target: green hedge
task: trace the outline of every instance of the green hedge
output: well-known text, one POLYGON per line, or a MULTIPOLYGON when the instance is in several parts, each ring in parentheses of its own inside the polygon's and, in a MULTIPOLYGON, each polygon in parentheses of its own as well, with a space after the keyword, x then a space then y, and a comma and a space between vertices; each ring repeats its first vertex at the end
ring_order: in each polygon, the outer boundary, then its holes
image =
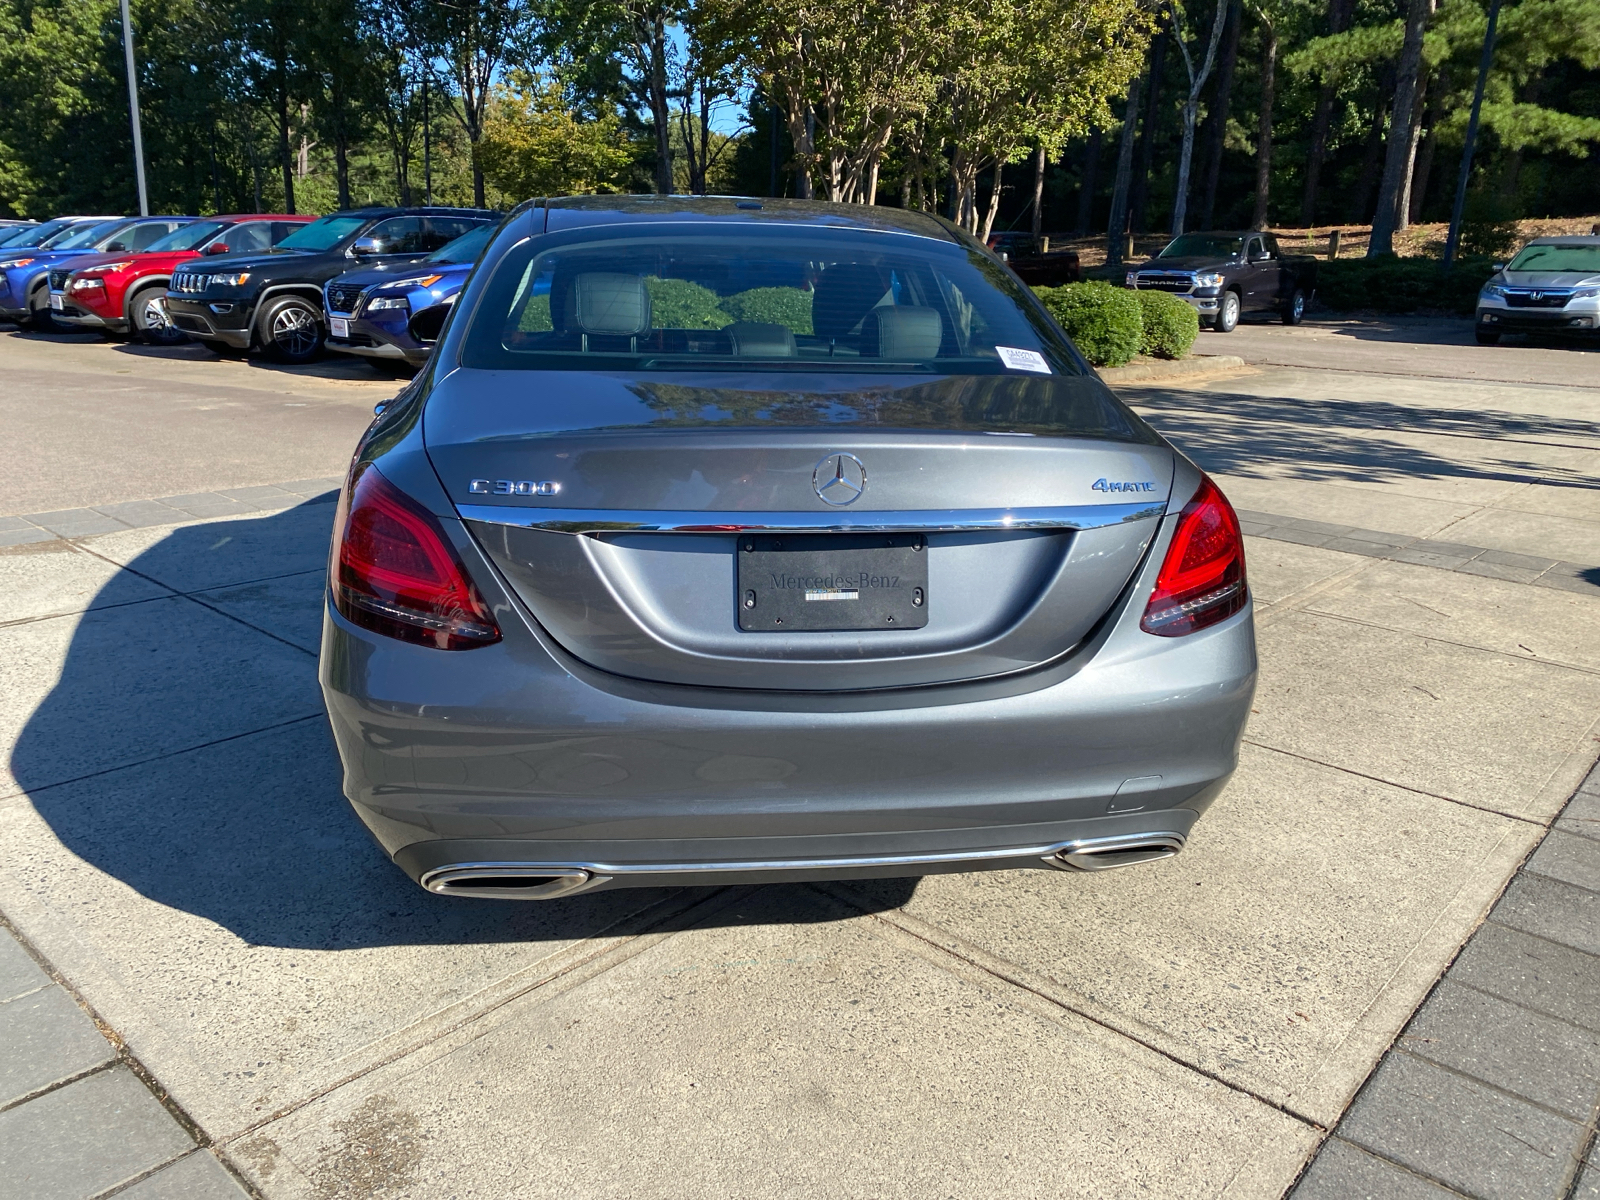
POLYGON ((788 287, 764 287, 751 289, 723 298, 721 302, 722 308, 736 320, 783 325, 798 335, 813 333, 812 314, 812 293, 788 287))
POLYGON ((1102 280, 1068 284, 1057 288, 1035 289, 1047 309, 1063 327, 1083 355, 1096 366, 1121 366, 1139 353, 1144 343, 1144 324, 1141 307, 1133 292, 1117 288, 1102 280))
POLYGON ((688 280, 647 276, 646 283, 651 299, 651 325, 656 328, 685 329, 721 329, 734 320, 722 307, 716 292, 688 280))
POLYGON ((1459 259, 1448 273, 1441 270, 1440 260, 1431 257, 1383 255, 1373 258, 1341 259, 1319 263, 1316 296, 1322 306, 1336 311, 1373 310, 1394 313, 1408 313, 1424 308, 1466 314, 1474 313, 1477 293, 1493 273, 1491 259, 1479 257, 1459 259))
POLYGON ((1141 308, 1143 321, 1143 340, 1141 351, 1144 355, 1166 359, 1181 359, 1188 354, 1199 333, 1199 315, 1192 306, 1170 294, 1149 290, 1139 290, 1134 293, 1141 308))

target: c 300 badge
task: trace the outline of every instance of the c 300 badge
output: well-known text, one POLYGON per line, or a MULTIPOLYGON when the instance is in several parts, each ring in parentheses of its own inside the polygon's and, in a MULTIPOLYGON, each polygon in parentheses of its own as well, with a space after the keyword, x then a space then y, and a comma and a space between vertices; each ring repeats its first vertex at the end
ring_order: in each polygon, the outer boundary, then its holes
POLYGON ((475 494, 486 494, 547 497, 556 495, 560 490, 561 485, 558 481, 506 480, 472 479, 469 484, 469 492, 475 494))

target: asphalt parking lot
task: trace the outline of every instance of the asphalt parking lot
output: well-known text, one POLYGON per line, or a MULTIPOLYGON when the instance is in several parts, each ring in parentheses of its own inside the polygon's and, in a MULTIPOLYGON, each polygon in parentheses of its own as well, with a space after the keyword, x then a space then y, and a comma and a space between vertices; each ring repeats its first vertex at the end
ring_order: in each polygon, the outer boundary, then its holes
POLYGON ((315 682, 315 653, 333 486, 374 403, 397 388, 356 362, 285 372, 206 356, 1 332, 0 650, 0 916, 0 1039, 19 1047, 0 1068, 0 1196, 472 1197, 615 1196, 1285 1196, 1325 1144, 1300 1196, 1590 1196, 1599 1063, 1600 790, 1577 796, 1600 751, 1600 353, 1547 347, 1466 345, 1455 323, 1328 323, 1205 336, 1198 349, 1242 355, 1250 367, 1222 378, 1125 389, 1126 399, 1216 477, 1245 520, 1262 671, 1239 773, 1178 858, 1109 874, 989 873, 863 884, 608 893, 527 907, 428 896, 387 863, 346 808, 315 682), (1526 1064, 1451 1052, 1452 1021, 1528 1049, 1526 1064), (1485 982, 1495 952, 1546 990, 1485 982))

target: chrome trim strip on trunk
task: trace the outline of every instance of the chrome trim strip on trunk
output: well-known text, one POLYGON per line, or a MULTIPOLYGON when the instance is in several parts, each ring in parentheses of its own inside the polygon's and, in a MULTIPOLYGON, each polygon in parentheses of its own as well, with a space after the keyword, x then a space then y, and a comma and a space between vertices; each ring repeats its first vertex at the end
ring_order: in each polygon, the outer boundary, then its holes
POLYGON ((1144 503, 1008 509, 790 512, 736 512, 570 509, 477 505, 458 505, 459 516, 468 521, 574 534, 614 532, 736 533, 750 531, 777 532, 949 532, 987 530, 1095 529, 1161 516, 1166 510, 1166 500, 1144 503))

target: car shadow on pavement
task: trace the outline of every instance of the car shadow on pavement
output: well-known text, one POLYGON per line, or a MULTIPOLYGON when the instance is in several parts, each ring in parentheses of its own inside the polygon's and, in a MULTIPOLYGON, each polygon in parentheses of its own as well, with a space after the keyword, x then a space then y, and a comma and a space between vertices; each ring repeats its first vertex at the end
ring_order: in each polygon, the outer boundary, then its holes
MULTIPOLYGON (((32 622, 26 627, 41 672, 60 659, 60 676, 26 721, 11 758, 11 771, 41 818, 71 855, 151 901, 216 923, 249 944, 312 949, 573 939, 599 935, 660 898, 687 899, 685 891, 617 889, 539 904, 436 897, 411 882, 367 834, 341 793, 341 774, 316 685, 314 651, 321 618, 322 578, 332 506, 324 501, 261 517, 179 527, 163 535, 102 585, 86 613, 32 622), (64 656, 56 639, 72 629, 64 656)), ((48 845, 37 849, 36 882, 80 905, 127 904, 48 845)), ((806 885, 771 885, 797 924, 838 919, 806 885)), ((889 910, 911 899, 917 880, 876 880, 863 894, 863 908, 889 910)), ((690 912, 652 928, 720 921, 690 912)))
POLYGON ((1434 408, 1365 400, 1291 398, 1220 390, 1191 391, 1130 387, 1123 390, 1150 423, 1209 471, 1249 477, 1327 481, 1396 482, 1411 479, 1481 479, 1590 490, 1600 489, 1600 481, 1585 461, 1569 467, 1552 461, 1574 451, 1600 451, 1600 423, 1539 414, 1460 408, 1434 408), (1417 441, 1419 436, 1448 438, 1448 452, 1437 453, 1417 441))

